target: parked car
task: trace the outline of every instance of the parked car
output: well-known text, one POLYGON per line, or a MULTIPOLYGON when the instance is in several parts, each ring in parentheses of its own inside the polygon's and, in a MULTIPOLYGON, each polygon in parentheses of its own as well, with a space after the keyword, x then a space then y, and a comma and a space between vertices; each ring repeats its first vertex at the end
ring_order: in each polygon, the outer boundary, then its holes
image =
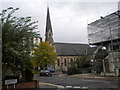
POLYGON ((50 71, 48 70, 41 70, 39 74, 41 76, 46 76, 51 77, 52 75, 50 71))
POLYGON ((56 71, 52 68, 53 69, 49 69, 50 72, 53 73, 56 71))

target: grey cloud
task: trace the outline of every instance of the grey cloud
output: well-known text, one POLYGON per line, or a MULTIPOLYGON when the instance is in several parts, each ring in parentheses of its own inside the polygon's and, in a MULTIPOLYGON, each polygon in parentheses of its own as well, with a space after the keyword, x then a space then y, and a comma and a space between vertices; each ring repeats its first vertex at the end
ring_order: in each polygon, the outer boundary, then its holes
POLYGON ((49 4, 51 20, 53 30, 54 34, 54 40, 58 42, 73 42, 77 43, 79 42, 84 43, 88 43, 87 40, 87 20, 88 22, 89 23, 95 21, 95 20, 100 18, 100 16, 104 16, 108 14, 108 12, 111 13, 117 10, 117 2, 95 2, 97 3, 89 2, 58 2, 60 3, 54 2, 48 2, 50 3, 42 2, 43 3, 39 2, 40 3, 36 2, 11 2, 3 3, 1 2, 0 4, 2 5, 0 9, 1 10, 10 6, 17 7, 18 7, 21 9, 15 13, 15 15, 20 16, 32 16, 33 20, 34 21, 38 21, 39 26, 38 31, 40 31, 41 34, 44 40, 45 30, 46 19, 46 15, 47 9, 46 11, 47 4, 49 4))

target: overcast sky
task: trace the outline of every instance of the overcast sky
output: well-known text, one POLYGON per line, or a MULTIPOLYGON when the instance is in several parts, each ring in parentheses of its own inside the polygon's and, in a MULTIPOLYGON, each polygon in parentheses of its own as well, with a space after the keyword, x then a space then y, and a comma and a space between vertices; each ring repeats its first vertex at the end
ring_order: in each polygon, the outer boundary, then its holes
POLYGON ((44 41, 45 29, 46 21, 47 5, 49 6, 50 12, 51 21, 53 32, 54 41, 57 42, 77 43, 88 43, 87 30, 87 24, 88 24, 98 19, 100 19, 100 16, 104 16, 114 12, 118 10, 118 1, 120 0, 109 0, 112 2, 86 2, 77 1, 73 2, 65 1, 59 2, 58 0, 53 2, 54 1, 48 1, 50 2, 45 1, 39 2, 35 2, 31 0, 25 2, 21 1, 23 2, 18 1, 18 2, 10 0, 2 2, 0 2, 0 7, 1 5, 0 11, 7 8, 11 6, 17 8, 18 6, 19 10, 15 12, 15 15, 18 16, 31 16, 33 21, 38 21, 39 23, 38 22, 39 27, 38 28, 38 32, 39 30, 44 41))

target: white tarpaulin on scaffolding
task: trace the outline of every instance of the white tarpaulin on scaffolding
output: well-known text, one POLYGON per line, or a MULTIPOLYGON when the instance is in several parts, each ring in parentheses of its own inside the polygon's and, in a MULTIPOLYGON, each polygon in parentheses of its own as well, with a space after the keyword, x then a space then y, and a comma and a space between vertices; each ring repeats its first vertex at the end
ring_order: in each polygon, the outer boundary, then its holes
POLYGON ((98 43, 112 40, 119 39, 120 39, 120 12, 117 11, 113 13, 104 17, 101 17, 101 19, 97 20, 96 21, 89 24, 88 25, 88 40, 90 44, 98 43))

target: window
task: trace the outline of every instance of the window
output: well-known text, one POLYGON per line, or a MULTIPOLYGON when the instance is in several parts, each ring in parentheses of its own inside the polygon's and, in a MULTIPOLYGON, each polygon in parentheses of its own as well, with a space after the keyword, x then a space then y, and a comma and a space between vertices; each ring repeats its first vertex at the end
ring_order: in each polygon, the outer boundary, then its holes
POLYGON ((113 50, 119 50, 119 46, 117 45, 113 45, 113 50))
POLYGON ((60 66, 60 62, 59 58, 57 62, 58 66, 60 66))
POLYGON ((110 45, 111 51, 112 49, 115 50, 119 50, 119 45, 110 45))
POLYGON ((64 64, 66 67, 67 64, 66 57, 64 60, 64 64))
POLYGON ((49 32, 49 37, 51 37, 51 34, 49 32))
POLYGON ((38 38, 36 38, 36 43, 38 46, 38 38))
POLYGON ((70 59, 70 64, 73 65, 73 58, 70 59))
POLYGON ((71 62, 72 64, 73 60, 71 57, 71 62))

